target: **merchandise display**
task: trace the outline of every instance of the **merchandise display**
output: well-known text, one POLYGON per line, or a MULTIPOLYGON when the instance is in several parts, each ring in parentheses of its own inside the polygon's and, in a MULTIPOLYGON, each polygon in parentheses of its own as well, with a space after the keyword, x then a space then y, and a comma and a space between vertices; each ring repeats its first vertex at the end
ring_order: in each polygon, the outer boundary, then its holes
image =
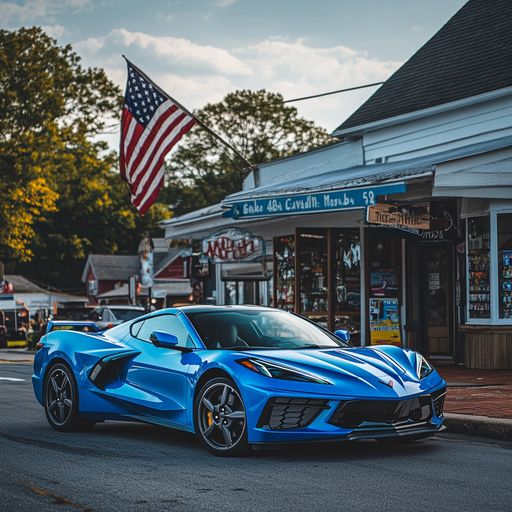
POLYGON ((295 297, 295 238, 292 234, 287 236, 282 236, 274 238, 275 266, 274 268, 275 294, 276 301, 275 306, 276 307, 290 311, 294 311, 295 297))
POLYGON ((490 240, 489 217, 475 217, 468 219, 468 308, 469 318, 474 319, 482 318, 486 319, 490 318, 491 313, 490 300, 491 295, 490 288, 490 240))
POLYGON ((300 239, 299 244, 299 256, 300 314, 308 318, 327 328, 328 320, 328 288, 327 265, 328 260, 327 251, 327 230, 313 230, 310 232, 301 232, 299 235, 300 239))

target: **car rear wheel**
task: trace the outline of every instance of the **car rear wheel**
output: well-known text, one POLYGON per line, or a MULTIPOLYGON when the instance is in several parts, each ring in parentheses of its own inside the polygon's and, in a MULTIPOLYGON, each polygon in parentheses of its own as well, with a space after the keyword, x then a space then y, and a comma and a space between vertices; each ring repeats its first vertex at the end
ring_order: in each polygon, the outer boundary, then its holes
POLYGON ((88 430, 94 426, 94 422, 87 421, 79 415, 78 404, 78 396, 77 387, 71 369, 66 365, 61 363, 57 363, 50 368, 45 379, 44 390, 45 401, 44 399, 46 417, 50 425, 56 430, 66 432, 81 430, 88 430))
POLYGON ((232 380, 218 377, 206 382, 197 396, 194 409, 196 432, 204 446, 213 453, 220 456, 238 456, 246 454, 251 450, 247 440, 246 415, 245 406, 240 393, 232 380))

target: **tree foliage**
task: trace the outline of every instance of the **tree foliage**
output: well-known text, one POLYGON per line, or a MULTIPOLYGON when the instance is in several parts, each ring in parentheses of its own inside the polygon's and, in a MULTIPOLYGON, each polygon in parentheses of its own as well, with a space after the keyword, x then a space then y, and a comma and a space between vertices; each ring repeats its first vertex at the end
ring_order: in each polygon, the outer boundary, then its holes
POLYGON ((102 69, 82 67, 79 56, 68 46, 61 47, 38 27, 12 31, 0 30, 0 259, 6 260, 8 271, 22 271, 39 280, 62 286, 77 285, 87 252, 132 252, 143 232, 154 227, 156 215, 164 216, 162 208, 157 207, 141 220, 129 203, 128 191, 114 170, 117 158, 98 137, 120 112, 122 99, 119 89, 107 78, 102 69))
MULTIPOLYGON (((195 113, 206 125, 229 142, 254 165, 307 150, 333 141, 325 130, 314 123, 299 116, 296 108, 284 104, 282 95, 262 90, 255 91, 240 90, 229 94, 219 103, 209 104, 195 113)), ((167 183, 163 196, 173 207, 174 214, 180 215, 194 209, 216 203, 229 194, 241 189, 242 181, 242 169, 247 166, 242 160, 224 147, 207 131, 197 126, 188 133, 169 161, 167 183)))

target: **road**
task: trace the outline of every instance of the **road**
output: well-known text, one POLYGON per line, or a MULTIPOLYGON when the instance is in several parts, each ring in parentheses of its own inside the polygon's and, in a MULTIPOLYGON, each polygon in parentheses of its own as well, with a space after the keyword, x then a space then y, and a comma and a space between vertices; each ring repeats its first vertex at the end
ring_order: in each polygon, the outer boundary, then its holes
POLYGON ((31 366, 21 364, 0 364, 0 511, 105 511, 109 510, 188 511, 216 510, 231 511, 317 510, 322 511, 451 511, 512 511, 512 444, 447 434, 399 448, 373 443, 315 445, 258 450, 250 458, 232 459, 217 458, 201 448, 192 435, 142 424, 108 422, 98 425, 91 433, 65 434, 52 430, 47 423, 42 409, 33 397, 30 379, 31 366))

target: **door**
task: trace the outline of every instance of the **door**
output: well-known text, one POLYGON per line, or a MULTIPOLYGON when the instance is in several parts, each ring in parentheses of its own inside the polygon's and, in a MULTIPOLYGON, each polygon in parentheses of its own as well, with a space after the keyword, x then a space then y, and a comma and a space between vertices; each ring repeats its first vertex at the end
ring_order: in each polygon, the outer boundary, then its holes
POLYGON ((186 420, 186 408, 190 391, 187 377, 191 362, 195 356, 190 352, 183 352, 178 350, 154 346, 150 340, 151 333, 155 331, 162 331, 175 335, 178 339, 178 346, 190 348, 195 348, 187 327, 177 315, 167 314, 161 314, 133 324, 130 345, 142 352, 131 361, 128 366, 124 384, 117 390, 117 395, 124 395, 127 401, 139 406, 138 412, 140 416, 150 416, 159 417, 171 423, 184 424, 186 420))
POLYGON ((431 356, 453 356, 453 330, 454 298, 453 263, 454 265, 453 247, 448 245, 429 245, 425 244, 419 249, 423 263, 421 267, 423 275, 424 305, 424 322, 428 351, 431 356))

